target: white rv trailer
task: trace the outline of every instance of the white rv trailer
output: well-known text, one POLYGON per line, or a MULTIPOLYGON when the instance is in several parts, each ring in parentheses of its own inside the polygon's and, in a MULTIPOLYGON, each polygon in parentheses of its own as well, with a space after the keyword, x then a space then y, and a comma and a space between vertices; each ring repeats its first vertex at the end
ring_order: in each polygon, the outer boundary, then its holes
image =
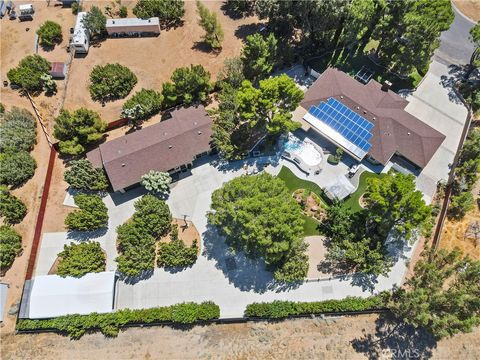
POLYGON ((131 36, 154 35, 158 35, 160 32, 160 25, 158 17, 148 18, 150 19, 131 18, 107 19, 106 25, 106 29, 109 36, 131 36))
POLYGON ((21 4, 23 5, 19 5, 19 19, 20 21, 29 20, 33 20, 33 15, 35 11, 33 5, 31 4, 21 4))
POLYGON ((89 49, 89 45, 90 35, 88 29, 84 25, 82 21, 87 13, 85 12, 79 12, 77 16, 74 32, 72 37, 71 44, 75 53, 82 53, 87 54, 89 49))

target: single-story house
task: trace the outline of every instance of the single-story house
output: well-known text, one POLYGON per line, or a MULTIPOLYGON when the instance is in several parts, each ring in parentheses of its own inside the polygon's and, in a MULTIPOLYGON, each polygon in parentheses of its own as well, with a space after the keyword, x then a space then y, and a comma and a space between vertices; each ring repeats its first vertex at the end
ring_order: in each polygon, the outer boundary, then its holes
POLYGON ((72 277, 63 277, 56 275, 46 275, 38 276, 25 282, 23 294, 19 314, 19 318, 27 318, 34 319, 51 318, 71 314, 88 314, 93 312, 102 313, 108 313, 113 311, 114 305, 116 280, 114 270, 109 272, 89 273, 80 278, 72 277))
POLYGON ((182 107, 171 112, 171 118, 100 145, 98 148, 87 153, 87 157, 94 167, 103 167, 109 179, 114 191, 123 191, 127 188, 135 185, 140 182, 142 176, 152 170, 166 172, 172 174, 186 170, 191 167, 194 160, 210 153, 211 149, 212 121, 203 106, 182 107))
POLYGON ((301 105, 306 111, 303 119, 318 133, 359 161, 365 158, 373 163, 385 166, 395 156, 417 168, 424 168, 445 139, 444 135, 423 122, 419 119, 405 111, 408 101, 389 89, 388 84, 381 84, 373 79, 364 85, 340 70, 333 68, 328 68, 314 83, 307 91, 301 105))

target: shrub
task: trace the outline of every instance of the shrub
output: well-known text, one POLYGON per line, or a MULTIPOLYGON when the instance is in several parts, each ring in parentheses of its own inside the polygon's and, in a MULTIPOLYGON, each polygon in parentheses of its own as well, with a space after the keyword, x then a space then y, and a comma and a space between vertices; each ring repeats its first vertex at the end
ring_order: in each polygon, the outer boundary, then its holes
POLYGON ((58 43, 61 43, 62 39, 62 30, 61 26, 57 23, 52 21, 45 21, 39 28, 37 31, 37 35, 38 35, 40 39, 40 43, 42 46, 51 47, 58 43))
POLYGON ((138 0, 133 10, 133 12, 137 17, 142 18, 158 17, 163 28, 167 28, 179 24, 185 13, 184 4, 184 0, 138 0))
POLYGON ((94 67, 90 75, 90 82, 89 89, 91 97, 94 101, 100 101, 102 102, 126 97, 137 83, 137 77, 130 69, 117 63, 114 64, 98 65, 94 67))
POLYGON ((20 319, 17 324, 17 330, 21 331, 36 330, 53 330, 68 334, 72 338, 79 338, 87 332, 97 331, 100 330, 105 336, 116 336, 120 328, 130 324, 148 324, 160 322, 169 323, 192 324, 196 322, 218 319, 220 315, 220 310, 219 306, 210 301, 199 303, 190 302, 177 304, 169 306, 145 309, 126 309, 104 314, 93 313, 88 315, 68 315, 50 319, 41 319, 37 320, 25 319, 20 319))
POLYGON ((224 36, 223 30, 215 12, 209 10, 204 4, 197 0, 197 12, 200 17, 199 24, 205 31, 205 35, 201 38, 213 49, 221 49, 224 36))
POLYGON ((213 87, 210 81, 211 74, 201 65, 191 65, 190 68, 186 67, 177 68, 173 73, 171 77, 171 82, 164 83, 162 89, 162 94, 164 98, 164 107, 169 107, 180 104, 188 105, 197 101, 203 102, 207 100, 209 94, 213 87))
POLYGON ((81 6, 78 1, 77 3, 76 1, 74 2, 73 2, 71 6, 72 12, 75 16, 76 15, 82 10, 81 7, 81 6))
POLYGON ((9 70, 7 76, 11 83, 17 85, 26 90, 35 92, 43 90, 43 81, 41 77, 44 74, 49 74, 51 66, 49 61, 40 56, 35 54, 26 57, 22 59, 17 67, 9 70))
POLYGON ((0 153, 0 184, 4 184, 13 186, 17 186, 23 183, 32 177, 36 168, 36 161, 28 152, 22 150, 15 152, 0 153))
POLYGON ((128 10, 126 6, 121 6, 119 9, 119 14, 120 18, 126 18, 128 15, 128 10))
POLYGON ((69 167, 64 174, 64 179, 72 188, 87 191, 105 191, 108 187, 108 182, 104 170, 101 168, 94 168, 89 160, 83 159, 78 160, 73 160, 69 163, 69 167))
POLYGON ((155 193, 167 194, 171 191, 169 186, 172 181, 172 179, 169 173, 156 171, 151 170, 150 172, 146 174, 141 177, 141 185, 144 186, 147 191, 155 193))
POLYGON ((65 224, 69 230, 76 230, 89 231, 98 229, 108 225, 108 210, 100 196, 96 195, 79 194, 74 197, 75 204, 81 209, 68 214, 65 220, 65 224))
POLYGON ((12 265, 14 261, 16 256, 21 252, 22 248, 22 239, 20 235, 12 228, 6 225, 2 225, 0 228, 0 270, 2 271, 8 269, 12 265))
POLYGON ((97 242, 92 242, 88 241, 77 244, 72 243, 69 245, 64 245, 64 250, 57 255, 61 258, 60 259, 57 270, 57 274, 63 277, 69 276, 76 277, 81 277, 88 273, 97 273, 105 270, 106 258, 104 253, 99 243, 97 242))
POLYGON ((30 112, 25 109, 21 109, 14 106, 11 110, 2 115, 0 125, 0 152, 4 152, 10 150, 17 151, 22 150, 27 151, 31 151, 36 142, 36 123, 34 118, 30 112))
POLYGON ((96 112, 81 107, 72 113, 66 110, 61 110, 60 115, 55 119, 54 132, 54 136, 59 140, 59 150, 62 154, 75 155, 81 154, 86 151, 86 146, 95 143, 101 139, 106 128, 106 124, 96 112))
POLYGON ((5 222, 11 224, 15 224, 21 222, 25 216, 27 212, 27 208, 23 202, 13 195, 9 193, 8 189, 4 186, 0 186, 0 216, 5 218, 5 222))
POLYGON ((92 6, 85 16, 82 21, 84 25, 88 30, 92 36, 104 35, 106 31, 106 17, 100 8, 96 6, 92 6))
POLYGON ((196 262, 197 258, 198 248, 197 242, 195 239, 190 247, 187 247, 182 240, 178 239, 178 229, 176 225, 172 227, 171 240, 169 243, 161 243, 159 251, 158 264, 159 267, 186 267, 192 265, 196 262))
POLYGON ((450 204, 448 210, 448 215, 452 218, 456 219, 460 219, 464 217, 466 213, 473 209, 475 205, 475 201, 473 196, 470 191, 466 191, 461 193, 457 195, 452 196, 450 204))
POLYGON ((49 74, 46 73, 41 75, 41 79, 43 84, 42 86, 42 90, 47 94, 55 94, 57 91, 57 86, 53 78, 50 74, 49 74))
POLYGON ((145 195, 134 204, 135 212, 130 221, 121 225, 117 228, 118 242, 118 249, 121 254, 116 259, 118 266, 118 270, 125 275, 134 277, 139 275, 144 271, 154 270, 155 250, 155 243, 157 238, 169 229, 172 218, 168 207, 165 202, 151 195, 145 195))
POLYGON ((383 295, 379 295, 366 298, 354 297, 349 297, 339 300, 330 300, 315 302, 302 302, 282 301, 278 300, 268 303, 264 302, 260 303, 254 303, 247 305, 244 315, 247 317, 274 318, 284 318, 289 316, 304 315, 327 313, 346 312, 370 310, 384 309, 386 304, 385 299, 383 295))
POLYGON ((154 115, 160 111, 162 107, 163 98, 160 92, 152 90, 142 89, 136 93, 129 99, 125 102, 122 108, 122 115, 127 118, 133 121, 143 120, 154 115))

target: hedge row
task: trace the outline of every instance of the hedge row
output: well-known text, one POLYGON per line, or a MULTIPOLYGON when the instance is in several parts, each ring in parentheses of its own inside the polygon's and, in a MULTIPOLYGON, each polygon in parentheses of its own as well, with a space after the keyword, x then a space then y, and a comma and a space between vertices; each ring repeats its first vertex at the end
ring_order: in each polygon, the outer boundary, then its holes
POLYGON ((220 315, 220 310, 219 306, 212 302, 208 301, 200 304, 192 302, 176 304, 171 306, 134 310, 126 309, 104 314, 93 313, 88 315, 69 315, 48 319, 30 320, 32 319, 19 319, 17 326, 17 330, 21 331, 34 330, 52 330, 67 334, 72 338, 79 338, 87 332, 100 331, 106 336, 116 336, 121 327, 131 324, 146 324, 160 322, 168 322, 180 324, 191 324, 200 321, 218 319, 220 315))
POLYGON ((385 308, 385 298, 380 295, 366 298, 354 297, 350 297, 340 300, 331 300, 316 302, 302 302, 280 301, 275 301, 268 303, 254 303, 247 305, 245 312, 245 317, 278 318, 283 318, 294 315, 303 315, 354 311, 375 310, 385 308))

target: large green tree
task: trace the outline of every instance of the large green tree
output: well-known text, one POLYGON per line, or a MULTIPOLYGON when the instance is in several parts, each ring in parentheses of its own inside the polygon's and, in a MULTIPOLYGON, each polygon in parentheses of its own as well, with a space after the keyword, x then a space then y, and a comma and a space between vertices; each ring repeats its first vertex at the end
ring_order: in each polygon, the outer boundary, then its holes
POLYGON ((74 200, 79 209, 67 215, 65 222, 66 227, 70 230, 91 231, 104 227, 108 225, 108 210, 99 195, 79 194, 74 196, 74 200))
POLYGON ((84 25, 88 30, 92 36, 103 36, 106 32, 106 17, 100 8, 96 6, 92 6, 85 16, 82 21, 84 25))
POLYGON ((122 98, 126 97, 137 83, 137 77, 129 68, 118 63, 111 63, 104 65, 96 65, 93 69, 90 75, 90 83, 89 88, 90 94, 93 100, 103 102, 122 98))
POLYGON ((96 273, 105 271, 106 257, 99 243, 94 241, 88 241, 77 244, 72 243, 69 245, 64 245, 64 250, 57 255, 60 259, 57 269, 57 274, 63 277, 69 276, 76 277, 81 277, 89 273, 96 273))
POLYGON ((73 155, 78 155, 84 153, 87 146, 98 141, 103 138, 103 133, 106 128, 106 124, 96 112, 84 108, 80 108, 72 113, 67 110, 62 109, 59 116, 55 120, 54 131, 54 135, 59 141, 59 150, 62 154, 73 155))
POLYGON ((61 43, 62 39, 62 30, 61 26, 57 23, 52 21, 47 20, 41 25, 37 31, 37 35, 39 36, 41 45, 47 47, 53 47, 56 43, 61 43))
POLYGON ((451 251, 442 249, 435 251, 425 251, 421 260, 416 263, 414 270, 414 275, 409 278, 401 289, 394 292, 389 307, 394 314, 405 322, 416 327, 424 327, 437 338, 441 338, 453 335, 460 332, 468 332, 480 324, 480 261, 464 257, 458 249, 451 251))
POLYGON ((215 12, 209 10, 204 4, 197 0, 197 11, 200 17, 199 21, 199 25, 204 29, 205 33, 202 37, 203 39, 212 49, 216 50, 221 49, 224 36, 223 30, 215 12))
POLYGON ((301 209, 292 197, 283 181, 266 173, 255 176, 242 176, 230 181, 212 194, 212 211, 208 216, 210 223, 216 226, 229 244, 243 250, 251 256, 261 256, 267 264, 277 269, 275 276, 278 280, 288 279, 288 281, 301 280, 305 277, 308 269, 308 263, 303 256, 298 256, 298 252, 303 246, 303 221, 301 209), (294 272, 294 276, 289 276, 289 269, 294 272), (296 259, 300 264, 295 263, 296 259))
POLYGON ((170 229, 170 225, 172 218, 168 205, 162 200, 152 195, 146 195, 134 203, 135 212, 132 218, 132 222, 138 227, 142 229, 147 233, 156 238, 165 234, 170 229))
POLYGON ((186 67, 177 68, 173 73, 171 77, 171 82, 167 82, 163 84, 162 93, 164 100, 165 106, 169 107, 181 104, 189 105, 196 101, 205 102, 209 94, 213 87, 210 81, 211 74, 201 65, 191 65, 190 68, 186 67))
POLYGON ((36 55, 30 55, 22 59, 17 67, 13 68, 8 71, 7 76, 10 82, 19 86, 25 90, 33 92, 41 92, 43 89, 44 81, 41 77, 46 74, 48 75, 51 67, 50 62, 39 55, 35 54, 36 55))
POLYGON ((18 150, 31 151, 36 142, 36 122, 33 116, 28 110, 14 107, 11 110, 1 114, 0 121, 0 152, 11 150, 18 151, 18 150))
POLYGON ((162 28, 167 28, 178 25, 180 24, 181 20, 185 13, 184 4, 184 0, 138 0, 132 11, 137 17, 142 18, 159 17, 162 28))
POLYGON ((69 165, 64 174, 64 179, 72 188, 85 191, 105 191, 108 187, 108 182, 104 170, 101 168, 94 168, 89 160, 83 159, 69 161, 69 165))
POLYGON ((123 104, 122 109, 122 116, 129 119, 136 126, 140 121, 148 118, 158 113, 162 109, 163 98, 162 94, 154 90, 146 89, 142 88, 141 90, 137 92, 129 99, 123 104))
POLYGON ((259 33, 247 36, 245 45, 242 50, 241 58, 244 66, 244 71, 246 78, 255 81, 265 78, 271 73, 275 64, 277 57, 277 41, 274 35, 270 34, 265 38, 259 33))
POLYGON ((369 217, 368 222, 374 233, 385 239, 391 231, 398 237, 409 240, 415 240, 413 233, 415 229, 427 230, 431 214, 431 208, 424 202, 422 193, 415 189, 415 179, 413 175, 405 175, 401 173, 396 173, 390 172, 387 176, 368 179, 364 198, 369 217))
POLYGON ((14 229, 9 226, 5 225, 0 225, 0 271, 4 271, 11 267, 17 255, 21 252, 22 248, 22 238, 14 229))

